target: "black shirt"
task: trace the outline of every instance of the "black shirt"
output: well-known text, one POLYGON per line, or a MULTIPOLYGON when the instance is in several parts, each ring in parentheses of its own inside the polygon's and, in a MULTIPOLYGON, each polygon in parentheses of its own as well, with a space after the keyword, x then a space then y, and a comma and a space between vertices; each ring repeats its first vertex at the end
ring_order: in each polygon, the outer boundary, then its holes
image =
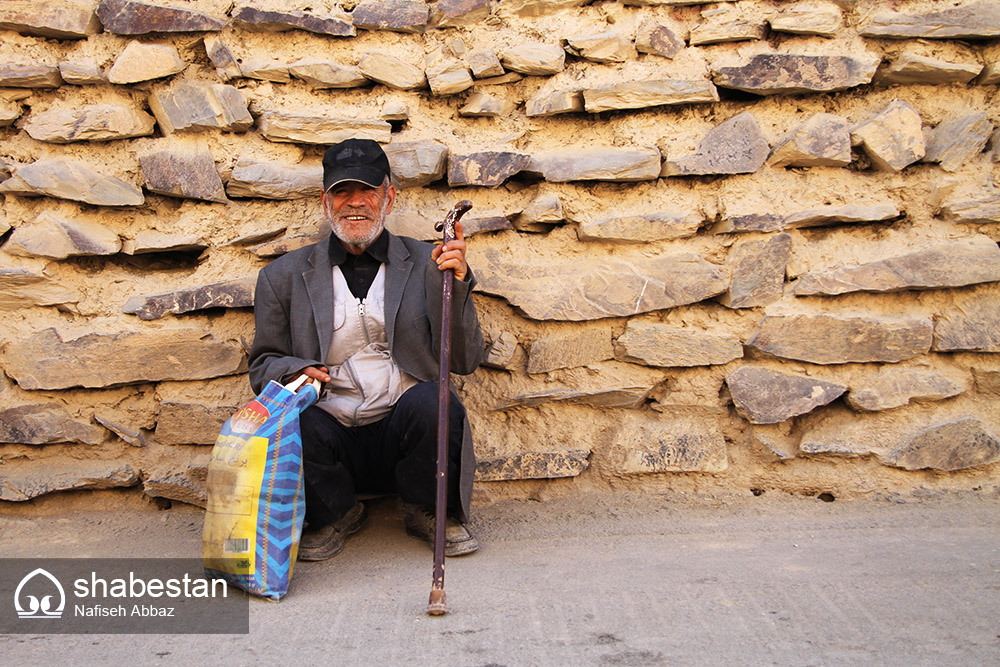
POLYGON ((329 256, 331 265, 340 267, 349 288, 355 298, 365 299, 381 265, 388 262, 388 234, 384 229, 377 239, 363 252, 359 255, 349 254, 336 237, 332 235, 329 247, 329 256))

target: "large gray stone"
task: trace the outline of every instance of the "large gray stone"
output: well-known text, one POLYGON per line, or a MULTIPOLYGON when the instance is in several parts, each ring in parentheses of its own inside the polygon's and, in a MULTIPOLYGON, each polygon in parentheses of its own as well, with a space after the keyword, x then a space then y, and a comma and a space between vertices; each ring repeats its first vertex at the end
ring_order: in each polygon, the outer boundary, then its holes
POLYGON ((728 468, 726 445, 723 434, 707 422, 697 425, 665 419, 651 419, 642 414, 642 418, 623 419, 621 428, 611 444, 612 452, 622 452, 616 472, 623 474, 641 474, 679 472, 721 473, 728 468))
POLYGON ((0 63, 0 87, 41 89, 58 88, 62 83, 62 79, 57 66, 37 64, 0 63))
POLYGON ((835 400, 847 391, 847 386, 799 375, 790 375, 759 367, 743 366, 726 376, 726 381, 737 412, 752 424, 771 424, 780 423, 799 415, 808 413, 835 400))
POLYGON ((475 478, 478 482, 501 481, 528 479, 548 479, 574 477, 582 473, 589 465, 590 450, 571 450, 559 452, 525 452, 510 456, 481 458, 477 460, 475 478))
POLYGON ((840 225, 855 225, 886 222, 899 218, 902 213, 895 205, 886 203, 873 205, 827 205, 820 207, 792 213, 784 217, 782 221, 782 229, 790 229, 831 226, 840 225))
POLYGON ((384 147, 396 186, 401 188, 420 187, 428 185, 445 177, 448 161, 448 149, 445 145, 433 140, 410 142, 394 142, 384 147))
POLYGON ((584 104, 586 111, 593 113, 622 109, 636 109, 667 105, 673 105, 716 102, 719 98, 717 90, 710 80, 649 80, 609 85, 583 90, 584 104))
POLYGON ((903 53, 894 61, 878 73, 874 80, 875 84, 881 85, 900 84, 910 85, 915 84, 940 85, 968 83, 978 76, 984 67, 979 63, 957 63, 910 53, 903 53))
POLYGON ((641 23, 637 29, 635 43, 636 51, 668 58, 673 58, 686 46, 685 41, 670 26, 650 20, 646 20, 641 23))
POLYGON ((491 0, 440 0, 433 6, 430 23, 438 28, 476 26, 490 15, 491 7, 491 0))
POLYGON ((240 157, 234 167, 226 188, 227 194, 231 197, 249 197, 281 200, 311 198, 317 197, 322 193, 323 171, 322 164, 318 162, 295 165, 286 165, 278 162, 260 161, 253 158, 240 157))
POLYGON ((134 238, 125 240, 122 245, 122 253, 130 255, 137 255, 154 253, 177 252, 194 252, 199 253, 208 248, 208 243, 201 237, 197 235, 173 234, 161 232, 154 230, 144 230, 136 233, 134 238))
POLYGON ((815 92, 835 92, 870 83, 881 60, 876 56, 864 56, 857 58, 842 56, 801 55, 773 53, 754 55, 746 65, 735 67, 723 67, 715 71, 712 78, 716 86, 744 91, 761 95, 792 94, 815 92))
POLYGON ((1000 195, 990 190, 980 195, 971 197, 961 196, 955 196, 942 203, 940 213, 946 221, 957 223, 986 224, 1000 222, 1000 195))
POLYGON ((144 197, 140 189, 116 178, 100 174, 81 162, 42 159, 19 167, 12 177, 0 184, 0 193, 28 196, 45 196, 82 202, 98 206, 138 206, 144 204, 144 197))
POLYGON ((502 76, 505 72, 494 50, 490 49, 483 49, 469 53, 466 60, 473 75, 476 79, 481 79, 502 76))
POLYGON ((116 254, 121 249, 122 243, 117 233, 92 219, 81 216, 74 218, 65 218, 53 212, 43 211, 30 223, 18 227, 11 235, 3 250, 12 255, 61 259, 69 257, 111 255, 116 254))
POLYGON ((525 153, 509 151, 485 151, 461 155, 453 153, 448 156, 448 183, 450 187, 465 186, 476 186, 493 187, 501 184, 527 167, 532 157, 525 153))
POLYGON ((528 166, 525 171, 540 175, 544 179, 551 182, 564 182, 593 180, 606 181, 633 181, 656 180, 660 172, 660 151, 654 147, 619 148, 614 147, 580 149, 572 148, 550 150, 534 153, 528 166))
POLYGON ((564 69, 566 53, 562 48, 556 45, 535 42, 517 45, 504 50, 501 61, 505 69, 527 75, 546 76, 556 74, 564 69))
POLYGON ((34 0, 7 0, 0 4, 0 30, 13 30, 22 34, 61 39, 84 39, 100 31, 101 25, 92 7, 86 7, 74 2, 64 2, 60 0, 49 0, 45 2, 34 0))
POLYGON ((544 117, 567 113, 584 112, 583 90, 559 90, 554 92, 544 93, 539 92, 525 103, 526 115, 530 117, 544 117))
POLYGON ((766 316, 747 345, 763 353, 777 357, 800 360, 823 365, 831 364, 881 362, 893 363, 916 357, 929 352, 932 343, 933 325, 929 319, 896 319, 873 317, 856 317, 823 314, 819 315, 766 316))
POLYGON ((94 61, 60 61, 58 66, 61 77, 67 83, 77 85, 99 85, 105 83, 106 79, 103 74, 100 67, 94 61))
POLYGON ((429 7, 423 2, 416 2, 408 0, 364 0, 353 8, 351 15, 353 25, 357 28, 376 30, 385 30, 413 34, 422 34, 426 29, 429 17, 429 7))
POLYGON ((861 291, 872 292, 888 292, 909 289, 949 288, 988 282, 1000 281, 1000 249, 995 242, 983 235, 941 244, 926 249, 857 266, 803 275, 796 284, 795 295, 830 295, 861 291))
POLYGON ((105 441, 108 431, 87 421, 83 421, 72 416, 61 403, 31 403, 0 410, 0 443, 35 445, 58 443, 80 443, 92 445, 99 445, 105 441))
POLYGON ((874 375, 852 384, 846 399, 847 404, 856 410, 866 412, 889 410, 906 405, 913 401, 921 402, 941 400, 959 395, 966 389, 962 385, 935 371, 910 368, 883 367, 874 375))
POLYGON ((178 501, 204 508, 207 504, 207 490, 206 483, 208 471, 207 461, 203 463, 194 463, 185 465, 167 464, 153 467, 145 472, 143 483, 143 492, 149 496, 178 501))
POLYGON ((803 3, 794 4, 769 20, 771 31, 803 35, 813 35, 825 37, 834 37, 843 28, 842 14, 840 9, 832 3, 813 4, 803 3))
POLYGON ((966 161, 984 150, 993 132, 994 126, 985 113, 978 113, 942 122, 934 128, 926 145, 926 150, 922 162, 939 163, 943 169, 950 172, 958 170, 966 161))
POLYGON ((981 292, 957 297, 949 308, 940 313, 935 321, 933 350, 941 351, 1000 352, 1000 300, 995 293, 981 292))
POLYGON ((216 72, 224 82, 242 76, 240 65, 230 48, 217 34, 211 34, 203 37, 203 42, 207 56, 216 68, 216 72))
POLYGON ((787 234, 777 234, 761 240, 753 239, 737 241, 730 252, 729 261, 732 278, 729 289, 718 299, 724 305, 731 308, 749 308, 765 306, 780 299, 783 292, 786 269, 791 246, 791 236, 787 234))
POLYGON ((602 257, 598 260, 575 258, 563 260, 545 260, 539 257, 529 259, 520 264, 513 264, 493 250, 486 250, 476 266, 480 291, 502 297, 533 319, 577 321, 627 316, 694 303, 722 293, 729 286, 723 269, 692 253, 682 253, 653 256, 602 257))
POLYGON ((349 16, 334 14, 324 14, 293 10, 287 11, 261 10, 250 6, 243 6, 235 10, 232 14, 234 24, 248 30, 270 32, 281 32, 289 30, 302 30, 328 36, 339 36, 352 37, 356 35, 356 30, 349 16))
POLYGON ((10 462, 0 468, 0 500, 11 501, 25 501, 50 493, 70 490, 103 489, 134 486, 139 480, 138 471, 129 464, 115 461, 82 461, 61 459, 56 461, 48 460, 22 461, 10 462))
POLYGON ((465 63, 447 53, 442 47, 429 53, 425 58, 425 73, 428 85, 433 95, 452 95, 466 90, 472 87, 474 82, 471 74, 465 63))
POLYGON ((929 426, 914 433, 905 441, 888 453, 883 460, 885 464, 909 470, 930 469, 949 472, 993 463, 1000 459, 1000 440, 986 423, 973 416, 966 416, 929 426))
POLYGON ((25 131, 35 140, 53 143, 66 143, 78 141, 103 141, 153 135, 155 122, 153 117, 143 111, 124 105, 108 104, 70 109, 55 109, 32 114, 24 126, 25 131))
POLYGON ((47 306, 77 303, 80 299, 80 295, 76 290, 61 284, 41 274, 22 269, 12 268, 0 268, 0 310, 17 310, 33 306, 47 306))
POLYGON ((232 86, 221 84, 202 84, 182 82, 167 90, 152 94, 149 99, 150 108, 156 118, 162 132, 166 135, 178 131, 194 131, 217 130, 236 132, 244 132, 253 126, 253 119, 239 90, 232 86))
POLYGON ((264 138, 276 142, 331 145, 349 138, 368 139, 382 143, 391 141, 391 125, 385 121, 373 119, 356 119, 313 114, 278 111, 264 111, 258 118, 258 130, 264 138))
POLYGON ((744 348, 739 340, 707 334, 700 330, 683 329, 660 323, 633 320, 629 322, 624 333, 615 341, 615 357, 623 361, 658 367, 687 367, 721 365, 742 357, 744 348))
POLYGON ((563 368, 574 368, 614 358, 611 332, 605 326, 551 335, 536 340, 530 347, 527 368, 528 374, 544 373, 563 368))
POLYGON ((256 275, 243 278, 151 295, 131 297, 121 311, 136 315, 143 320, 152 320, 161 318, 168 314, 180 314, 214 308, 240 308, 253 306, 256 275))
POLYGON ((621 63, 636 57, 636 50, 631 41, 615 31, 606 31, 606 32, 576 36, 566 38, 567 51, 572 54, 594 62, 603 63, 621 63))
POLYGON ((642 405, 651 390, 649 386, 628 386, 620 387, 576 390, 568 389, 557 389, 515 396, 504 401, 493 409, 499 411, 520 408, 530 408, 552 403, 561 403, 584 406, 599 409, 637 409, 642 405))
POLYGON ((550 230, 554 224, 563 222, 565 218, 561 201, 558 195, 554 193, 538 193, 515 220, 515 227, 521 231, 537 232, 550 230))
POLYGON ((224 21, 198 11, 131 0, 100 0, 96 10, 105 30, 110 33, 122 35, 139 35, 153 33, 193 32, 198 31, 220 31, 227 25, 224 21))
POLYGON ((877 15, 861 32, 862 36, 871 37, 908 39, 913 38, 936 39, 986 39, 1000 37, 1000 7, 992 0, 980 0, 968 4, 939 11, 922 14, 907 14, 899 12, 884 12, 877 15))
POLYGON ((784 216, 773 213, 753 213, 745 214, 725 215, 712 230, 716 233, 774 232, 785 228, 784 216))
POLYGON ((779 167, 847 166, 852 161, 850 133, 847 119, 833 114, 817 113, 784 136, 777 142, 767 161, 770 166, 779 167))
POLYGON ((465 104, 457 111, 461 117, 484 117, 488 118, 507 117, 514 111, 515 105, 509 100, 500 98, 484 92, 474 92, 465 100, 465 104))
POLYGON ((344 65, 333 61, 314 58, 304 58, 288 64, 288 71, 291 76, 303 81, 312 89, 331 89, 354 88, 368 85, 369 81, 356 66, 344 65))
POLYGON ((204 405, 200 403, 184 403, 172 401, 165 401, 160 404, 155 431, 155 439, 157 443, 165 445, 210 445, 214 444, 224 423, 238 410, 240 406, 216 405, 204 405))
POLYGON ((689 42, 690 46, 705 46, 705 45, 758 40, 763 39, 766 33, 766 26, 762 21, 745 18, 736 11, 725 13, 715 19, 703 20, 697 23, 690 31, 689 42))
POLYGON ((242 347, 234 342, 217 342, 200 329, 162 329, 153 331, 125 332, 113 335, 89 334, 75 339, 65 340, 52 328, 5 345, 2 354, 4 371, 24 389, 65 389, 79 386, 92 388, 172 380, 195 380, 234 374, 247 370, 242 347))
POLYGON ((250 58, 244 59, 240 65, 242 77, 283 84, 291 82, 291 75, 287 63, 270 57, 264 56, 264 57, 250 58))
POLYGON ((147 44, 136 41, 131 41, 117 58, 107 73, 107 78, 110 83, 117 84, 129 84, 167 77, 185 70, 186 64, 181 58, 176 48, 171 45, 147 44))
POLYGON ((578 238, 582 241, 600 241, 624 244, 636 244, 690 237, 694 236, 704 223, 703 216, 695 211, 657 211, 644 214, 616 216, 581 222, 578 228, 578 238))
POLYGON ((372 80, 394 89, 405 90, 412 90, 426 87, 426 75, 422 69, 385 53, 372 51, 364 54, 359 61, 358 66, 362 74, 372 80))
POLYGON ((164 149, 141 155, 139 159, 147 190, 154 193, 175 197, 222 203, 228 203, 223 184, 217 170, 213 156, 207 149, 178 148, 164 149))
POLYGON ((496 336, 487 349, 483 365, 489 367, 504 370, 511 370, 511 364, 518 345, 518 341, 515 335, 509 332, 505 331, 496 336))
POLYGON ((661 175, 665 176, 714 175, 724 175, 752 173, 760 169, 768 157, 770 148, 754 116, 749 112, 742 112, 711 130, 701 141, 695 154, 690 156, 665 160, 661 175))
POLYGON ((922 128, 922 121, 918 112, 906 102, 895 100, 873 118, 855 127, 851 132, 852 144, 863 148, 876 168, 883 171, 897 172, 924 157, 926 146, 922 128))
POLYGON ((109 417, 94 413, 94 418, 97 422, 113 433, 120 439, 127 444, 134 447, 140 448, 149 446, 147 434, 142 428, 130 426, 112 421, 109 417))

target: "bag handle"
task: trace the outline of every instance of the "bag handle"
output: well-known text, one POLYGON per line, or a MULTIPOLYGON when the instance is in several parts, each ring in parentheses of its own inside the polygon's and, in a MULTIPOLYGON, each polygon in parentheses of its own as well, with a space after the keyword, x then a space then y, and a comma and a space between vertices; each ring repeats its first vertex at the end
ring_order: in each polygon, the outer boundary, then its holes
POLYGON ((297 393, 307 381, 311 379, 312 383, 318 394, 322 386, 318 379, 310 378, 304 374, 302 374, 297 378, 284 386, 285 389, 293 393, 297 393))

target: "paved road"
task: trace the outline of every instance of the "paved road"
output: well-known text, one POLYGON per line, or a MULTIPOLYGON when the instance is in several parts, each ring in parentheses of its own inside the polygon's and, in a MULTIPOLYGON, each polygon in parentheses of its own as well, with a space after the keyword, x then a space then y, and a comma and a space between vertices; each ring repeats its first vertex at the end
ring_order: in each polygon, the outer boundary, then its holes
MULTIPOLYGON (((545 502, 507 501, 481 509, 476 524, 484 546, 477 555, 447 561, 446 586, 451 614, 435 619, 424 615, 431 575, 430 549, 402 533, 397 503, 389 499, 374 506, 369 524, 331 561, 298 565, 290 594, 279 603, 251 602, 251 635, 193 636, 134 635, 58 636, 0 635, 0 662, 9 665, 96 664, 227 664, 324 663, 336 665, 1000 665, 1000 500, 974 497, 900 501, 862 500, 831 502, 766 494, 760 498, 686 499, 663 497, 593 498, 545 502)), ((122 512, 111 519, 82 513, 36 519, 0 518, 3 555, 152 556, 198 554, 201 515, 183 508, 162 512, 122 512)))

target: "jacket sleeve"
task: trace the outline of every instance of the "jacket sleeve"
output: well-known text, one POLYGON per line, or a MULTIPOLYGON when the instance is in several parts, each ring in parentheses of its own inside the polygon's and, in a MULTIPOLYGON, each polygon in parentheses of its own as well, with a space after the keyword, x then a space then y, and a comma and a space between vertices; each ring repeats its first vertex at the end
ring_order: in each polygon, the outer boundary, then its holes
MULTIPOLYGON (((465 280, 453 280, 450 371, 454 373, 466 375, 474 372, 485 358, 485 345, 472 296, 472 292, 476 282, 470 267, 465 280)), ((428 261, 425 267, 425 275, 426 305, 431 327, 434 357, 438 357, 440 348, 443 275, 435 262, 428 261)))
POLYGON ((258 275, 254 300, 255 335, 249 359, 249 376, 251 385, 255 393, 259 393, 270 380, 282 382, 309 366, 324 365, 317 360, 300 358, 293 355, 287 299, 282 299, 269 278, 266 271, 262 270, 258 275))

